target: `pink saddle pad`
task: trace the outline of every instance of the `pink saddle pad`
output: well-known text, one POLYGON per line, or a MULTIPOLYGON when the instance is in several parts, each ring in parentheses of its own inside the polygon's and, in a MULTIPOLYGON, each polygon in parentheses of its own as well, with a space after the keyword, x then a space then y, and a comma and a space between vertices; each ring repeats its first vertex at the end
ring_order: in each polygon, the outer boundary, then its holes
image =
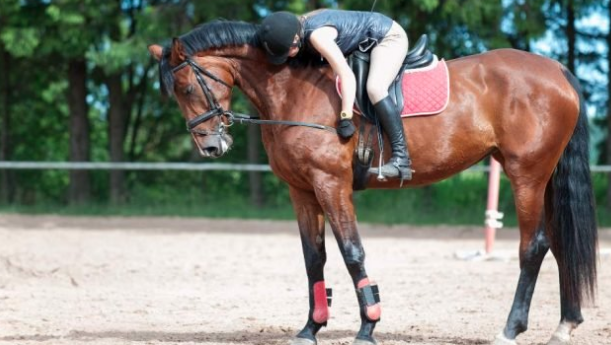
MULTIPOLYGON (((402 82, 402 91, 404 99, 404 106, 401 115, 403 117, 430 115, 438 114, 446 108, 449 102, 450 91, 449 82, 449 74, 445 60, 437 60, 431 65, 423 68, 405 71, 402 82)), ((338 77, 336 84, 337 90, 341 97, 340 88, 340 82, 338 77)))

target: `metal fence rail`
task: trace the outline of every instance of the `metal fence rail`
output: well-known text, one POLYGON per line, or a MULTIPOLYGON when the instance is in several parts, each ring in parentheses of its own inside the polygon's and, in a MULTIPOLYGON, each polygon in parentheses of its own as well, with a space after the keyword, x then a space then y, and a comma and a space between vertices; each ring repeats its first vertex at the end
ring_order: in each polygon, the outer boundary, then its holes
MULTIPOLYGON (((141 162, 58 162, 39 161, 37 162, 20 161, 0 161, 0 170, 6 169, 21 170, 166 170, 199 171, 253 171, 266 172, 271 171, 270 166, 265 164, 243 164, 221 163, 201 163, 141 162)), ((611 173, 611 165, 606 165, 602 166, 591 166, 591 171, 599 173, 611 173)), ((490 167, 477 165, 465 170, 471 172, 488 172, 490 167)))
POLYGON ((0 169, 37 170, 171 170, 194 171, 271 171, 270 165, 258 164, 242 164, 220 163, 171 163, 165 162, 161 163, 149 162, 123 162, 119 163, 103 162, 27 162, 5 161, 0 161, 0 169))

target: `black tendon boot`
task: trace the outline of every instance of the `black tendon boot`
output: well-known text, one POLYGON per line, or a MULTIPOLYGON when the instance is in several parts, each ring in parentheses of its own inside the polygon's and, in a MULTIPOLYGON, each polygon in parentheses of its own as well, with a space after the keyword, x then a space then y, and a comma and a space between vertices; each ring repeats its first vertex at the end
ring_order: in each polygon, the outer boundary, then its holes
POLYGON ((396 109, 396 107, 389 95, 374 105, 375 111, 379 119, 381 126, 389 138, 392 155, 388 163, 382 166, 381 172, 384 177, 391 178, 400 178, 403 180, 411 180, 412 176, 411 163, 407 150, 403 126, 401 118, 396 109))

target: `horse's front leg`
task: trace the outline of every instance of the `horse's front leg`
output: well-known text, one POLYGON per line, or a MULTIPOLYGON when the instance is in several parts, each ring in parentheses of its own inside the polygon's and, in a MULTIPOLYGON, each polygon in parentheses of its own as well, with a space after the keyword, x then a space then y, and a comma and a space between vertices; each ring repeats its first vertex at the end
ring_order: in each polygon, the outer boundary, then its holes
POLYGON ((290 193, 297 218, 302 244, 304 257, 308 279, 309 293, 309 300, 310 306, 307 323, 303 329, 292 342, 292 345, 307 345, 316 344, 316 335, 322 326, 326 325, 329 315, 327 301, 327 292, 324 280, 324 267, 326 260, 324 233, 325 222, 323 212, 313 192, 299 190, 291 187, 290 193))
POLYGON ((373 331, 376 324, 380 319, 381 311, 378 287, 369 280, 364 266, 365 254, 357 228, 356 217, 354 212, 352 184, 340 179, 327 178, 321 183, 316 184, 316 196, 327 216, 339 246, 342 255, 354 285, 360 309, 361 325, 354 344, 364 345, 376 343, 373 337, 373 331))

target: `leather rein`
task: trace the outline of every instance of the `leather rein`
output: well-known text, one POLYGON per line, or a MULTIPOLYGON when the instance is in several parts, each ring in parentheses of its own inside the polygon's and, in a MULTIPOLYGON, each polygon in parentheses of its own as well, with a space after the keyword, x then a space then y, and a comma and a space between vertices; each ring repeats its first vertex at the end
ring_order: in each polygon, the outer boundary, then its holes
POLYGON ((210 135, 224 135, 226 128, 231 126, 235 123, 241 124, 274 125, 300 126, 330 131, 337 134, 336 129, 332 127, 318 124, 295 121, 271 120, 265 120, 245 114, 243 114, 224 109, 220 104, 208 85, 204 76, 231 89, 233 87, 209 71, 199 65, 191 58, 187 58, 185 61, 172 69, 172 74, 190 65, 196 77, 197 81, 207 100, 210 110, 207 111, 186 122, 187 132, 203 136, 210 135), (195 127, 215 117, 221 117, 226 121, 219 121, 219 124, 215 130, 199 130, 195 127))

